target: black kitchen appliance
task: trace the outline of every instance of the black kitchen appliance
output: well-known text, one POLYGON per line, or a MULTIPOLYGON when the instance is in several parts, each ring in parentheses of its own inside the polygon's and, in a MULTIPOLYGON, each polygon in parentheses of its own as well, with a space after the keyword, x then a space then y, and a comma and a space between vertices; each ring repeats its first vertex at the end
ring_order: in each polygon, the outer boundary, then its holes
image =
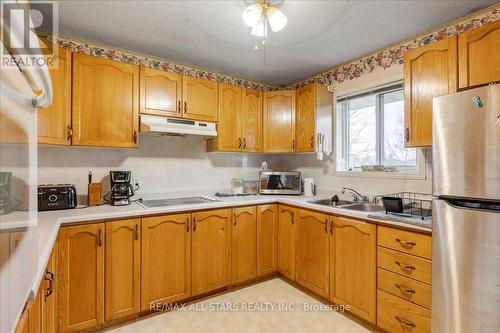
POLYGON ((114 206, 119 206, 128 205, 131 203, 130 199, 135 193, 134 187, 131 183, 131 171, 110 171, 110 180, 111 190, 109 200, 110 204, 114 206))
POLYGON ((77 200, 76 189, 74 185, 70 184, 46 184, 38 186, 38 210, 41 211, 56 210, 71 209, 77 207, 77 200))

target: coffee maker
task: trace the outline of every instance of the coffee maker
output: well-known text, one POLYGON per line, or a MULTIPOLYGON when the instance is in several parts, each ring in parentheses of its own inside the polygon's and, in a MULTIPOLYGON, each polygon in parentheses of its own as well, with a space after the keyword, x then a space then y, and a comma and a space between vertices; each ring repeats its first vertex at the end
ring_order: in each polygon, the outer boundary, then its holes
POLYGON ((134 186, 130 183, 131 179, 131 171, 110 171, 110 179, 111 191, 109 200, 111 205, 115 206, 119 206, 128 205, 131 203, 130 199, 135 193, 134 186))

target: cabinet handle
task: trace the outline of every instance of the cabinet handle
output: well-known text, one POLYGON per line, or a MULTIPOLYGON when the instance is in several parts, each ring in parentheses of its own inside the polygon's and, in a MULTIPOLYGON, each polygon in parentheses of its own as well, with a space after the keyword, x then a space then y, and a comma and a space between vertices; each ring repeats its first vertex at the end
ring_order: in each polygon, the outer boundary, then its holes
POLYGON ((101 247, 102 245, 102 229, 99 229, 98 232, 98 246, 101 247))
POLYGON ((136 145, 137 143, 137 132, 135 129, 133 135, 133 140, 136 145))
POLYGON ((187 107, 187 101, 185 101, 184 104, 184 113, 187 113, 188 108, 187 107))
POLYGON ((193 218, 193 232, 196 231, 196 218, 193 218))
POLYGON ((294 211, 293 210, 291 214, 292 220, 291 218, 291 223, 294 224, 294 211))
POLYGON ((243 141, 243 149, 246 149, 246 139, 244 136, 243 141))
POLYGON ((415 324, 402 318, 398 316, 395 316, 395 319, 399 322, 405 326, 410 328, 410 327, 412 328, 416 326, 415 324))
POLYGON ((402 270, 414 270, 417 269, 413 266, 408 265, 398 262, 400 261, 395 261, 395 264, 399 266, 402 270))
POLYGON ((186 220, 186 231, 189 232, 190 217, 189 219, 189 216, 186 220))
POLYGON ((325 234, 328 234, 328 219, 325 219, 325 234))
POLYGON ((333 220, 331 220, 330 223, 330 233, 333 237, 333 220))
POLYGON ((48 297, 53 293, 54 283, 54 273, 50 272, 51 271, 46 271, 44 279, 48 281, 49 281, 49 287, 45 290, 44 295, 45 300, 48 297))
POLYGON ((407 288, 398 284, 395 284, 395 287, 399 289, 401 293, 406 294, 415 294, 415 290, 407 288))
POLYGON ((237 224, 237 217, 235 212, 233 215, 233 220, 234 218, 233 223, 233 225, 236 226, 237 224))
POLYGON ((135 226, 135 240, 138 240, 139 238, 139 226, 137 223, 135 226))
POLYGON ((295 141, 293 138, 292 143, 292 149, 295 150, 295 141))
POLYGON ((242 141, 241 136, 239 139, 238 137, 239 143, 238 148, 241 149, 242 145, 242 141))
POLYGON ((404 247, 411 248, 414 246, 416 246, 416 243, 414 242, 409 242, 396 238, 395 241, 399 243, 400 243, 400 245, 404 247))
POLYGON ((409 142, 410 138, 410 131, 409 127, 406 127, 405 132, 405 138, 406 142, 409 142))
POLYGON ((73 131, 71 127, 69 125, 67 128, 67 141, 70 141, 72 139, 73 135, 73 131))
POLYGON ((311 136, 311 147, 314 147, 314 136, 311 136))
POLYGON ((178 113, 181 113, 181 102, 179 99, 178 103, 178 107, 177 105, 178 111, 178 113))

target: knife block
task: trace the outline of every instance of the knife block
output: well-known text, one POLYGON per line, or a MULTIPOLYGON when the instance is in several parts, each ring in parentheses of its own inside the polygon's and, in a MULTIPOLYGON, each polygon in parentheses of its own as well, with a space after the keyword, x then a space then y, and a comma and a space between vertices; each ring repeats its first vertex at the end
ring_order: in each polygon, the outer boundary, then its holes
POLYGON ((89 183, 88 186, 88 206, 96 206, 101 204, 101 200, 102 188, 101 183, 89 183))

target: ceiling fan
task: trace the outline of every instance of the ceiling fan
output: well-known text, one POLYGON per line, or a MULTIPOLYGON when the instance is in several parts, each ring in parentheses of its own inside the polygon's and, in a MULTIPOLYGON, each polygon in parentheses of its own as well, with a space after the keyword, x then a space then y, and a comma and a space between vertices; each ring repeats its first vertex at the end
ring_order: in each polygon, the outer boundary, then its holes
POLYGON ((287 18, 278 8, 285 0, 274 1, 272 0, 258 0, 256 1, 245 1, 247 7, 243 10, 242 17, 245 24, 252 28, 251 33, 254 36, 266 38, 268 34, 268 27, 274 32, 280 31, 287 25, 287 18))

